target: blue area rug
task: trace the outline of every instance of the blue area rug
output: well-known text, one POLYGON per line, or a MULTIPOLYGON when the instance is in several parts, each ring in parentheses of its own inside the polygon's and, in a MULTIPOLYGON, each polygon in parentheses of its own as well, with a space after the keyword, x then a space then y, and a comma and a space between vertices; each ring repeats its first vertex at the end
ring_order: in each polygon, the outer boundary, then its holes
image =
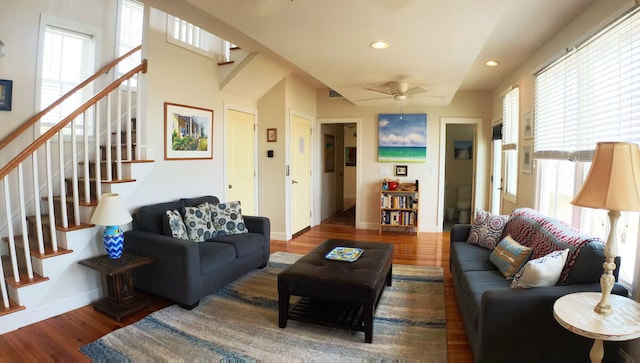
POLYGON ((90 344, 81 347, 80 351, 95 361, 257 361, 280 361, 285 360, 308 361, 343 361, 347 360, 368 361, 414 360, 425 362, 447 362, 446 327, 443 275, 442 268, 401 265, 393 265, 393 285, 385 288, 375 314, 373 344, 364 344, 364 333, 324 327, 290 320, 285 330, 278 327, 277 275, 301 255, 278 252, 273 254, 267 267, 250 273, 203 299, 198 307, 190 311, 174 305, 154 313, 136 323, 115 331, 90 344))

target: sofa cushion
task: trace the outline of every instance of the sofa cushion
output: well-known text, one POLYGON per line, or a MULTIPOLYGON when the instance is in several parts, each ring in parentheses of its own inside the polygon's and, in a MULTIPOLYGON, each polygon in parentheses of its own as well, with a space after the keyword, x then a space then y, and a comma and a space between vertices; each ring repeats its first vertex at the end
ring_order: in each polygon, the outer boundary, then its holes
MULTIPOLYGON (((560 284, 565 285, 598 282, 603 272, 602 265, 605 261, 604 250, 604 244, 600 241, 590 241, 583 246, 573 260, 573 265, 568 271, 564 270, 560 280, 560 284)), ((616 269, 613 273, 617 280, 620 264, 620 257, 615 257, 616 269)), ((567 265, 571 256, 571 250, 567 261, 567 265)))
POLYGON ((475 219, 473 221, 467 242, 471 244, 491 249, 495 248, 502 238, 504 228, 509 216, 491 214, 486 211, 476 209, 475 219))
POLYGON ((164 220, 163 224, 164 230, 164 234, 168 236, 185 240, 189 239, 186 227, 183 221, 182 217, 180 213, 177 209, 172 210, 167 210, 164 215, 164 220))
POLYGON ((528 261, 520 271, 515 275, 511 285, 512 288, 522 288, 545 287, 554 286, 559 279, 567 259, 569 249, 564 250, 551 252, 551 253, 542 257, 528 261))
POLYGON ((175 201, 173 202, 168 202, 149 205, 140 207, 133 217, 133 229, 143 231, 159 234, 164 234, 164 217, 167 210, 179 209, 181 206, 180 202, 175 201))
POLYGON ((235 250, 235 257, 240 258, 245 256, 251 254, 257 250, 261 250, 264 246, 264 238, 261 234, 255 233, 248 233, 240 235, 219 235, 211 240, 216 242, 221 243, 227 244, 233 246, 235 250))
POLYGON ((510 236, 506 236, 490 254, 490 260, 500 271, 505 278, 511 279, 520 269, 529 258, 532 252, 531 248, 521 245, 510 236))
POLYGON ((208 240, 217 235, 214 224, 211 220, 210 204, 206 202, 194 207, 183 207, 183 218, 189 239, 198 242, 202 242, 208 240))
POLYGON ((201 275, 205 275, 212 271, 229 264, 236 260, 236 253, 233 246, 228 244, 209 241, 198 243, 198 247, 200 260, 200 271, 201 275))
POLYGON ((450 248, 450 258, 452 269, 452 274, 459 274, 468 271, 495 271, 496 267, 490 262, 489 257, 491 250, 463 242, 452 242, 450 248))
POLYGON ((248 232, 241 213, 241 204, 239 200, 225 203, 211 204, 211 217, 218 235, 243 234, 248 232))

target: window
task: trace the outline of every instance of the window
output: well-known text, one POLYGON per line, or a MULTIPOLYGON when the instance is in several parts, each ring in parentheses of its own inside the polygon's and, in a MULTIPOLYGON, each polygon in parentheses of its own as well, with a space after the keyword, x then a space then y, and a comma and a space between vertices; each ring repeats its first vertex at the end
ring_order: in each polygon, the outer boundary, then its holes
MULTIPOLYGON (((117 50, 118 58, 132 49, 138 46, 142 43, 143 19, 144 15, 144 5, 138 1, 132 0, 122 0, 120 7, 118 38, 118 46, 117 50)), ((118 78, 130 70, 141 63, 141 53, 137 52, 120 63, 117 67, 117 72, 118 78)), ((135 76, 130 82, 132 87, 137 87, 137 80, 135 76)))
MULTIPOLYGON (((576 207, 570 203, 586 177, 597 141, 613 141, 640 142, 640 56, 640 12, 636 11, 625 16, 561 58, 536 75, 535 86, 535 127, 534 156, 537 160, 538 180, 537 208, 543 212, 569 222, 583 231, 606 239, 608 226, 607 211, 576 207)), ((618 223, 618 247, 622 260, 620 280, 630 286, 639 283, 634 278, 637 262, 638 228, 640 217, 638 213, 623 213, 618 223)))
MULTIPOLYGON (((45 23, 40 66, 39 106, 40 110, 44 109, 94 73, 94 66, 95 60, 94 53, 95 43, 92 35, 51 25, 45 23)), ((89 99, 93 94, 93 87, 89 85, 65 101, 42 118, 40 122, 40 132, 44 133, 89 99)), ((82 117, 76 124, 77 128, 82 129, 82 117)))
POLYGON ((518 142, 519 120, 519 87, 514 87, 503 96, 503 142, 502 149, 504 153, 504 191, 506 199, 516 202, 517 184, 518 158, 518 153, 517 146, 518 142))
POLYGON ((167 41, 171 43, 211 58, 219 57, 220 51, 224 42, 219 38, 195 25, 174 16, 168 15, 167 30, 167 41))

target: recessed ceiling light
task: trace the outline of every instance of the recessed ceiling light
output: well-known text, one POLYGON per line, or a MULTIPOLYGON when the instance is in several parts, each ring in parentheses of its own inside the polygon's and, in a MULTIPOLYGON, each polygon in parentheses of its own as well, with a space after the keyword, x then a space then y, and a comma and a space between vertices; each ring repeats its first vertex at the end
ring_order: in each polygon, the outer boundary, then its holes
POLYGON ((494 67, 498 66, 499 63, 498 62, 493 60, 490 60, 486 62, 485 65, 490 67, 494 67))
POLYGON ((370 46, 375 49, 385 49, 389 47, 389 43, 382 41, 378 41, 370 43, 370 46))

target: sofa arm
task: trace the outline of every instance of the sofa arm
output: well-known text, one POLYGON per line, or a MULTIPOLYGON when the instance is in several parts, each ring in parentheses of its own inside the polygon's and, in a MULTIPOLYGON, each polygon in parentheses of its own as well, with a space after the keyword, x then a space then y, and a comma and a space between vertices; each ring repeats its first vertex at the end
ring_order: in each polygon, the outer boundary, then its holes
POLYGON ((183 240, 167 236, 148 232, 132 230, 125 233, 124 250, 156 259, 153 263, 134 270, 134 282, 136 287, 142 290, 156 294, 188 306, 195 304, 200 300, 202 288, 201 283, 199 250, 196 241, 183 240))
MULTIPOLYGON (((600 284, 594 283, 524 289, 515 289, 511 288, 488 290, 482 296, 478 322, 477 337, 475 344, 476 362, 498 362, 513 361, 513 357, 519 357, 518 362, 567 362, 588 356, 592 341, 570 332, 557 323, 553 315, 553 306, 556 300, 564 295, 576 292, 600 292, 600 284), (527 353, 522 348, 534 343, 537 349, 525 349, 527 353)), ((627 296, 628 292, 622 285, 616 283, 612 293, 627 296)))
POLYGON ((471 227, 471 224, 454 224, 450 232, 450 243, 453 242, 466 242, 469 236, 470 231, 471 227))
POLYGON ((251 216, 243 216, 244 221, 247 228, 249 232, 256 233, 263 235, 264 239, 264 255, 265 261, 268 261, 270 254, 270 221, 267 217, 251 216))

